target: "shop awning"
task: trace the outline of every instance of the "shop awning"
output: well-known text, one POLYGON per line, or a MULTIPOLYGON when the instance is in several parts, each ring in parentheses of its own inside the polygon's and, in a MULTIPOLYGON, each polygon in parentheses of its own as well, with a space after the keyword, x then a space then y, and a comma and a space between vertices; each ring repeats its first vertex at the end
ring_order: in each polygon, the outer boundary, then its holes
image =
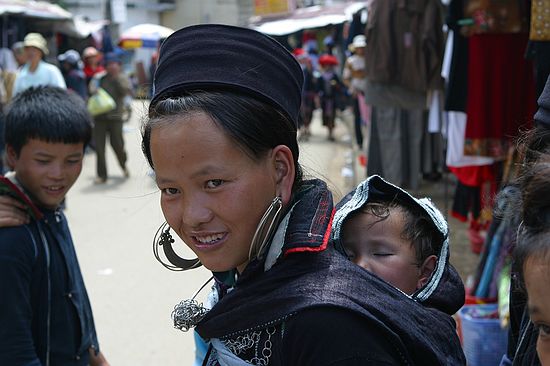
POLYGON ((73 19, 62 22, 57 22, 54 26, 54 31, 71 36, 77 38, 81 38, 83 39, 95 33, 98 33, 104 26, 109 24, 109 21, 104 19, 92 21, 87 20, 82 17, 77 15, 73 19))
POLYGON ((343 23, 351 20, 353 15, 362 9, 366 9, 367 1, 353 2, 337 3, 327 6, 317 6, 298 9, 291 13, 284 16, 256 18, 249 23, 249 27, 265 34, 276 36, 281 36, 291 34, 306 29, 320 28, 329 25, 334 25, 343 23))
POLYGON ((67 20, 72 18, 72 14, 57 5, 42 1, 14 0, 0 0, 0 15, 16 15, 37 18, 55 20, 67 20))
POLYGON ((174 32, 174 30, 170 28, 155 24, 144 23, 144 24, 135 25, 121 33, 119 43, 121 47, 125 49, 144 48, 156 48, 160 39, 166 38, 174 32))

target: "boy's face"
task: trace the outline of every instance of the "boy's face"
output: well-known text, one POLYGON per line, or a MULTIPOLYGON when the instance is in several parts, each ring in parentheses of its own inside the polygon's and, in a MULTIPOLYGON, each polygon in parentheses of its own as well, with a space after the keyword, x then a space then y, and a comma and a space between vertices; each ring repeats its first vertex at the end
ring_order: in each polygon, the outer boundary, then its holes
POLYGON ((397 208, 390 208, 390 214, 386 219, 382 219, 370 213, 360 212, 345 221, 342 234, 343 244, 347 254, 353 262, 371 272, 402 291, 410 295, 423 285, 421 264, 417 263, 414 247, 411 242, 403 239, 402 235, 405 224, 405 218, 402 211, 397 208))
POLYGON ((32 197, 33 201, 39 206, 50 209, 55 209, 61 202, 80 174, 82 167, 84 143, 71 144, 46 142, 36 139, 30 139, 22 148, 18 157, 11 145, 7 147, 8 162, 15 172, 18 180, 32 197))

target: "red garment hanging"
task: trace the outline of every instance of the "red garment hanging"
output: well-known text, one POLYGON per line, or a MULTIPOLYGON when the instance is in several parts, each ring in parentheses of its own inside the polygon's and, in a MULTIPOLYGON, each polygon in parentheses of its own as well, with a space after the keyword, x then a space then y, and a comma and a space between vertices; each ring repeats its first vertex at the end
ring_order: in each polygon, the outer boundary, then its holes
POLYGON ((467 111, 468 119, 466 130, 465 155, 481 155, 504 159, 509 145, 518 134, 520 126, 530 127, 536 104, 533 69, 530 61, 525 60, 524 55, 528 38, 528 34, 483 34, 471 36, 469 40, 469 57, 467 111))

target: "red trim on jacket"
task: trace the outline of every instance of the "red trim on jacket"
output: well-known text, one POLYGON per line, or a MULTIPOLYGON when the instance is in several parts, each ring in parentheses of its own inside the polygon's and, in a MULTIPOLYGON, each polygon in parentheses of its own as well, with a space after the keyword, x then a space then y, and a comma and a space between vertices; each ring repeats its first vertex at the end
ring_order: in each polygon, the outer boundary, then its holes
POLYGON ((324 251, 327 247, 330 236, 332 225, 333 220, 335 213, 335 209, 333 208, 328 226, 324 235, 323 241, 321 245, 317 247, 300 247, 288 249, 284 254, 285 256, 292 253, 309 252, 317 252, 324 251))

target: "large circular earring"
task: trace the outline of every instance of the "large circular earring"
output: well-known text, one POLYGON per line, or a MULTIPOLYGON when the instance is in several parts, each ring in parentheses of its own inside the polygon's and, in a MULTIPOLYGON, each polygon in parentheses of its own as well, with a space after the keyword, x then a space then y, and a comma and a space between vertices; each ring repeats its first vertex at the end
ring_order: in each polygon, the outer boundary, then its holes
POLYGON ((254 235, 252 241, 249 251, 249 260, 251 260, 262 255, 262 253, 273 235, 279 221, 282 211, 283 206, 281 197, 277 195, 273 200, 265 212, 258 225, 254 235))
POLYGON ((155 235, 153 241, 153 253, 158 262, 162 264, 166 268, 173 271, 184 271, 200 267, 202 265, 199 259, 184 259, 177 255, 172 247, 172 245, 175 241, 170 233, 170 227, 166 221, 160 226, 155 235), (162 247, 165 257, 168 262, 162 259, 159 253, 159 247, 162 247))

